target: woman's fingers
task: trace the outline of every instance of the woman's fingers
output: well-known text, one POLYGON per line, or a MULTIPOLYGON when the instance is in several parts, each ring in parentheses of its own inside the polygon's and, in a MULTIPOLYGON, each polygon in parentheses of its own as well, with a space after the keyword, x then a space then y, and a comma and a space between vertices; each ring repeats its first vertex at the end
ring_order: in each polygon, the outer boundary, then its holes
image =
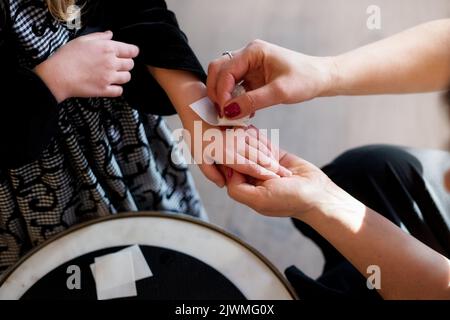
MULTIPOLYGON (((289 68, 284 68, 277 62, 282 58, 278 58, 277 54, 274 55, 274 50, 281 50, 280 48, 262 41, 256 40, 243 49, 233 53, 233 57, 227 60, 223 57, 211 63, 209 70, 209 78, 207 83, 209 96, 215 102, 219 104, 222 109, 222 114, 229 119, 239 119, 246 116, 250 116, 257 110, 282 103, 286 101, 291 101, 292 89, 293 84, 290 80, 289 68), (232 99, 231 94, 236 84, 243 80, 247 92, 232 99)), ((286 50, 278 54, 288 61, 293 54, 286 50)))
MULTIPOLYGON (((223 105, 223 103, 232 99, 232 93, 236 85, 237 81, 232 74, 228 73, 224 73, 223 75, 219 75, 219 76, 221 80, 217 83, 216 92, 216 98, 220 105, 224 106, 223 105)), ((225 111, 225 109, 222 110, 225 111)))
MULTIPOLYGON (((283 84, 278 80, 277 80, 254 90, 245 93, 227 102, 223 110, 223 114, 230 119, 239 119, 247 116, 251 116, 257 110, 279 104, 283 99, 283 84)), ((226 82, 226 79, 221 80, 226 82)))
POLYGON ((249 70, 249 67, 247 57, 243 55, 244 49, 239 50, 231 53, 234 58, 230 58, 227 54, 211 62, 208 69, 208 75, 207 84, 208 96, 222 107, 225 103, 231 99, 231 94, 236 84, 241 81, 249 70))
POLYGON ((246 177, 238 172, 232 172, 227 177, 227 187, 229 196, 235 200, 248 206, 255 208, 255 204, 263 204, 267 197, 266 191, 263 187, 257 186, 247 183, 246 177))
POLYGON ((278 146, 274 145, 264 133, 253 125, 251 125, 246 129, 247 134, 255 138, 261 143, 269 149, 271 153, 273 158, 278 161, 280 160, 280 151, 278 146))
POLYGON ((223 175, 219 170, 216 165, 212 164, 213 165, 205 164, 201 164, 200 168, 204 175, 212 182, 216 184, 219 188, 223 188, 225 185, 225 179, 223 175))
POLYGON ((233 160, 231 164, 227 163, 225 165, 230 168, 241 173, 249 176, 259 180, 267 180, 281 177, 277 174, 254 162, 250 160, 238 153, 235 153, 234 156, 235 162, 233 160))
POLYGON ((107 31, 103 32, 97 32, 89 34, 79 37, 80 40, 88 40, 86 41, 95 40, 111 40, 113 36, 113 33, 110 31, 107 31))
POLYGON ((260 45, 250 45, 245 48, 233 53, 233 58, 223 57, 211 63, 209 67, 209 78, 207 84, 209 97, 223 108, 222 112, 227 118, 236 119, 252 115, 255 111, 278 103, 281 99, 280 95, 282 87, 279 82, 275 81, 249 91, 236 98, 232 99, 231 94, 235 86, 239 81, 245 80, 246 74, 258 72, 261 84, 265 82, 264 77, 264 47, 260 45))
POLYGON ((208 96, 212 101, 219 102, 216 95, 216 90, 217 80, 218 74, 224 64, 228 61, 229 57, 227 56, 223 56, 219 58, 210 63, 208 67, 207 88, 207 94, 208 96))

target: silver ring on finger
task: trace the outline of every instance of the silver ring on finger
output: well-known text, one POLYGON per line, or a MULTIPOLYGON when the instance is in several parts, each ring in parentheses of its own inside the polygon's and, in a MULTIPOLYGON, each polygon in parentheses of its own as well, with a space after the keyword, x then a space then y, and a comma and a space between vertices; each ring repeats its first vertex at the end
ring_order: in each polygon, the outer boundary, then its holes
POLYGON ((233 55, 230 51, 226 51, 221 55, 223 56, 227 55, 230 59, 231 61, 233 59, 233 55))

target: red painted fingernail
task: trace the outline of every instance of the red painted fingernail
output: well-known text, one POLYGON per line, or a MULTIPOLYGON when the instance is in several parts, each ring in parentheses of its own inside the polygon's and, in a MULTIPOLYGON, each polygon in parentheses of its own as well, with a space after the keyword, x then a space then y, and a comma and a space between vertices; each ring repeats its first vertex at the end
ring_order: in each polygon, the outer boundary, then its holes
POLYGON ((224 115, 228 118, 232 118, 236 117, 241 114, 241 110, 240 106, 236 103, 232 103, 224 108, 224 115))
POLYGON ((222 115, 220 106, 216 103, 214 103, 214 105, 218 114, 221 119, 222 117, 222 115))
POLYGON ((233 175, 233 169, 229 168, 226 168, 226 172, 228 180, 229 179, 231 179, 233 175))

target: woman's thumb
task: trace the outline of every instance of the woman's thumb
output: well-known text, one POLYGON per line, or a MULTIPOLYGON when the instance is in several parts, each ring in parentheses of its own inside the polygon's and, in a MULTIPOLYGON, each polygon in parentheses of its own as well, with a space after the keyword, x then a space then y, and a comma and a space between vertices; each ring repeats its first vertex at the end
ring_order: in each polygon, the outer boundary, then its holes
POLYGON ((230 100, 225 106, 223 110, 223 114, 226 118, 233 119, 239 119, 251 115, 258 110, 280 103, 280 98, 278 92, 274 83, 270 83, 266 85, 254 90, 245 93, 235 98, 230 100))

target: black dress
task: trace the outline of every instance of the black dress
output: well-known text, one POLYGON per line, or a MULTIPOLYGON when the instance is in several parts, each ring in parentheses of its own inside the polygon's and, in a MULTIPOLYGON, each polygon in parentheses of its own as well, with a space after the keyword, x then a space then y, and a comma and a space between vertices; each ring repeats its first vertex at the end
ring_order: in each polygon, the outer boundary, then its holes
POLYGON ((68 24, 55 20, 48 11, 45 0, 0 0, 0 67, 2 78, 0 109, 0 273, 20 258, 26 251, 74 224, 97 217, 126 211, 157 210, 184 214, 204 218, 204 211, 186 165, 175 164, 173 159, 182 156, 174 147, 170 132, 160 115, 174 114, 174 110, 165 93, 146 70, 146 65, 191 71, 204 81, 206 75, 188 44, 185 36, 179 28, 174 14, 167 9, 164 1, 141 0, 113 1, 109 0, 89 1, 83 7, 83 29, 73 31, 68 24), (133 71, 133 79, 125 88, 124 96, 119 98, 69 99, 58 105, 51 93, 32 69, 73 38, 90 32, 112 30, 117 40, 138 45, 141 51, 133 71))

